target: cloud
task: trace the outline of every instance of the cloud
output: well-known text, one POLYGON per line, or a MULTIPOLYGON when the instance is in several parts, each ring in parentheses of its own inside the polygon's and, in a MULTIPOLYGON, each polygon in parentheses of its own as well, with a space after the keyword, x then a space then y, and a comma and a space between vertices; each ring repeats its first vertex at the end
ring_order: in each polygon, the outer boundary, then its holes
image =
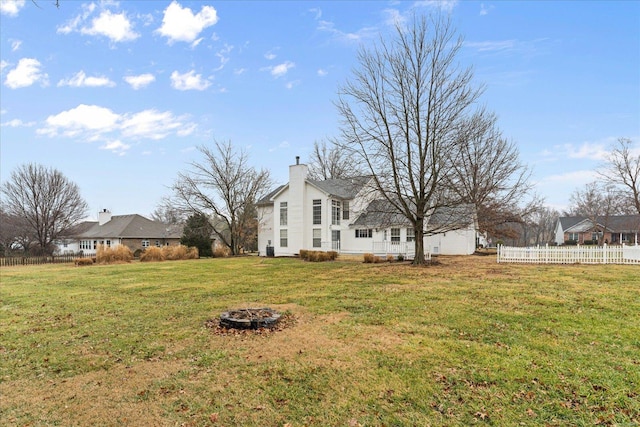
POLYGON ((48 74, 41 72, 41 64, 36 58, 23 58, 19 60, 18 65, 7 74, 5 82, 5 86, 14 89, 30 86, 39 81, 43 87, 48 85, 48 74))
POLYGON ((174 117, 171 112, 160 112, 151 108, 134 114, 124 116, 120 125, 120 129, 124 137, 144 138, 148 139, 157 140, 163 139, 170 134, 178 132, 184 125, 178 118, 174 117))
POLYGON ((190 43, 194 46, 200 42, 199 35, 206 28, 215 25, 218 21, 217 11, 211 6, 203 6, 198 14, 194 14, 190 8, 183 8, 177 1, 173 1, 164 11, 164 15, 161 27, 156 30, 161 36, 167 37, 169 44, 179 41, 190 43))
POLYGON ((213 70, 214 72, 222 70, 226 64, 229 60, 229 55, 233 49, 232 45, 225 44, 224 47, 217 52, 216 51, 215 56, 219 58, 220 62, 219 66, 213 70))
MULTIPOLYGON (((107 9, 101 10, 98 16, 93 18, 90 23, 86 23, 94 13, 96 9, 96 5, 92 3, 88 5, 83 5, 83 12, 69 21, 65 24, 57 28, 57 33, 68 34, 74 31, 84 35, 99 36, 106 37, 113 42, 122 42, 131 41, 136 39, 141 35, 134 31, 132 22, 124 12, 120 13, 115 13, 107 9)), ((109 3, 104 4, 109 5, 109 3)))
POLYGON ((375 27, 365 27, 360 29, 355 32, 345 32, 336 28, 334 23, 329 21, 319 20, 317 29, 320 31, 326 32, 332 35, 332 37, 336 40, 349 43, 359 42, 365 39, 370 39, 379 34, 379 30, 375 27))
POLYGON ((47 135, 52 137, 60 135, 70 137, 74 137, 84 134, 88 134, 90 140, 95 140, 99 134, 111 132, 117 129, 122 117, 107 108, 94 105, 90 105, 80 104, 79 106, 70 110, 64 111, 56 115, 50 116, 46 119, 46 126, 37 131, 38 134, 47 135))
POLYGON ((426 7, 436 9, 451 13, 458 3, 458 0, 422 0, 414 2, 414 7, 426 7))
POLYGON ((566 144, 561 147, 555 147, 565 152, 567 157, 575 159, 604 160, 607 154, 606 145, 605 143, 597 143, 585 142, 577 146, 573 144, 566 144))
POLYGON ((99 148, 103 150, 108 150, 120 156, 124 156, 127 150, 129 150, 131 146, 122 142, 119 140, 114 140, 106 143, 99 148))
POLYGON ((247 70, 246 68, 238 68, 233 71, 235 75, 240 75, 244 74, 247 70))
POLYGON ((277 56, 273 51, 269 51, 265 53, 264 56, 267 60, 272 60, 276 58, 277 56))
POLYGON ((59 87, 63 86, 78 87, 114 87, 116 84, 108 78, 103 76, 87 77, 83 70, 81 70, 72 77, 68 79, 64 79, 59 81, 57 85, 59 87))
POLYGON ((492 5, 487 6, 483 3, 481 3, 480 8, 480 16, 484 16, 488 15, 489 11, 493 9, 496 6, 492 5))
POLYGON ((11 40, 11 51, 14 52, 20 49, 22 42, 21 40, 11 40))
POLYGON ((285 76, 288 72, 291 69, 295 67, 295 63, 294 63, 290 61, 285 61, 285 62, 274 66, 263 68, 265 69, 269 71, 270 71, 271 75, 277 78, 285 76))
POLYGON ((144 73, 146 74, 142 74, 135 76, 125 76, 124 79, 134 90, 137 90, 145 87, 152 83, 155 79, 155 75, 148 73, 144 73))
POLYGON ((43 127, 37 130, 37 134, 52 137, 62 136, 69 138, 75 138, 90 142, 97 141, 104 142, 103 148, 116 141, 128 146, 123 140, 129 139, 138 140, 144 139, 153 140, 160 140, 172 135, 185 136, 194 132, 197 125, 189 121, 187 116, 176 116, 170 111, 161 112, 154 109, 143 110, 139 112, 119 114, 108 108, 95 105, 81 104, 74 108, 48 117, 43 127))
POLYGON ((317 70, 317 74, 319 77, 323 77, 327 75, 328 75, 328 71, 324 69, 319 69, 317 70))
POLYGON ((13 119, 9 121, 2 123, 0 126, 5 127, 11 127, 15 128, 22 127, 31 127, 35 125, 37 123, 33 122, 23 122, 22 120, 18 119, 13 119))
POLYGON ((288 89, 292 89, 296 86, 297 86, 301 83, 300 80, 296 80, 285 83, 285 87, 288 89))
POLYGON ((176 71, 172 72, 171 77, 171 83, 173 88, 179 90, 204 90, 210 86, 211 82, 208 80, 203 78, 201 74, 195 74, 194 69, 186 73, 181 74, 176 71))
POLYGON ((322 16, 322 10, 319 8, 312 8, 308 10, 310 13, 314 14, 314 18, 315 20, 319 20, 322 16))
POLYGON ((10 63, 4 60, 0 60, 0 72, 3 72, 5 68, 9 67, 10 65, 10 63))
POLYGON ((500 51, 513 50, 518 44, 517 40, 510 39, 510 40, 493 41, 471 42, 464 42, 464 46, 477 50, 479 52, 489 52, 500 51))
POLYGON ((9 16, 14 17, 18 15, 20 10, 24 7, 26 0, 0 0, 0 14, 8 15, 9 16))

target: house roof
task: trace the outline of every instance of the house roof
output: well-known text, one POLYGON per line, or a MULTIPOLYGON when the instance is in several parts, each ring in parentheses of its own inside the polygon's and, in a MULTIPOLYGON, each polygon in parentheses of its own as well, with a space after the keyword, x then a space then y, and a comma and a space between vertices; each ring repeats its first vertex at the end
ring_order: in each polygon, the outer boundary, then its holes
MULTIPOLYGON (((401 213, 394 209, 391 203, 384 199, 379 199, 371 202, 366 209, 351 226, 366 228, 378 228, 392 226, 400 226, 407 227, 411 226, 410 221, 401 213)), ((429 218, 427 226, 429 230, 436 231, 440 228, 449 228, 453 225, 459 225, 472 224, 474 216, 473 206, 469 205, 463 205, 458 207, 445 207, 437 208, 429 218)))
MULTIPOLYGON (((607 217, 601 216, 595 218, 595 221, 598 226, 611 232, 636 232, 640 231, 640 215, 620 215, 618 216, 611 216, 607 217)), ((593 222, 591 218, 582 216, 578 217, 563 217, 559 218, 560 223, 564 232, 587 232, 592 230, 593 226, 593 222)))
MULTIPOLYGON (((369 181, 371 177, 365 176, 361 176, 347 179, 311 180, 304 181, 324 192, 329 196, 334 198, 346 200, 353 199, 358 193, 369 181)), ((269 205, 273 203, 273 198, 284 189, 288 187, 288 183, 284 185, 281 185, 266 195, 257 202, 257 205, 269 205)))
POLYGON ((113 216, 111 220, 101 225, 97 222, 88 222, 80 224, 78 230, 74 235, 78 238, 180 238, 183 230, 179 227, 168 225, 158 221, 153 221, 137 214, 113 216))
POLYGON ((310 183, 331 196, 342 199, 353 199, 364 186, 369 182, 371 178, 367 176, 360 176, 347 179, 310 180, 306 181, 310 183))

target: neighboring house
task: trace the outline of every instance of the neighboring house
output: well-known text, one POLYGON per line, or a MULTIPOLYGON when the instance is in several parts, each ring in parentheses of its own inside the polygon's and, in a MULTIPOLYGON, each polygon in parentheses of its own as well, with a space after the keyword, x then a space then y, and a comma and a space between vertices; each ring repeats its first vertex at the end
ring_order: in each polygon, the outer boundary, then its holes
MULTIPOLYGON (((259 224, 258 235, 258 255, 291 256, 299 255, 300 250, 335 250, 342 253, 355 254, 373 253, 382 255, 389 254, 402 254, 410 258, 414 252, 414 232, 407 219, 397 214, 385 214, 385 203, 372 190, 369 177, 356 177, 351 179, 307 180, 308 167, 296 158, 296 164, 289 167, 289 183, 277 188, 257 203, 259 224)), ((476 250, 476 233, 474 217, 468 210, 460 230, 443 232, 425 237, 425 252, 447 255, 470 254, 476 250)), ((434 214, 428 221, 427 228, 432 230, 444 217, 444 212, 434 214)))
POLYGON ((560 217, 557 223, 555 240, 558 245, 565 244, 636 244, 640 243, 640 215, 622 215, 616 216, 590 218, 582 216, 566 217, 560 217))
POLYGON ((114 247, 120 245, 124 245, 130 248, 132 252, 145 249, 151 246, 160 246, 179 245, 182 234, 182 227, 171 226, 158 221, 153 221, 137 214, 113 216, 108 210, 104 210, 98 214, 98 221, 88 221, 80 224, 64 239, 58 242, 58 253, 82 253, 87 256, 95 255, 98 245, 102 244, 108 247, 114 247))

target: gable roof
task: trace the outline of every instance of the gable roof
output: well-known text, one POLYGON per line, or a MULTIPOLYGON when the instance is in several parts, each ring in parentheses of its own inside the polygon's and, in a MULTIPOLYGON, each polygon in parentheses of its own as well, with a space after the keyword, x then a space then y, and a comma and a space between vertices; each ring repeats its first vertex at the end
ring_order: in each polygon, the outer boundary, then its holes
MULTIPOLYGON (((305 180, 305 183, 312 185, 325 193, 330 197, 346 200, 355 198, 359 191, 369 182, 371 178, 367 176, 360 176, 347 179, 310 180, 305 180)), ((274 197, 287 188, 289 184, 285 184, 279 186, 259 200, 256 204, 264 206, 272 204, 274 197)))
MULTIPOLYGON (((351 226, 366 228, 379 228, 393 226, 411 227, 411 224, 407 217, 395 210, 390 202, 385 199, 378 199, 371 202, 366 209, 351 226)), ((453 225, 470 225, 474 223, 474 208, 470 205, 462 205, 458 207, 442 207, 438 208, 432 213, 427 222, 427 226, 428 230, 437 230, 441 227, 447 228, 453 225)))
POLYGON ((113 216, 111 220, 101 225, 97 222, 91 222, 83 223, 74 236, 78 238, 181 238, 182 232, 180 227, 168 225, 158 221, 153 221, 137 214, 125 215, 113 216))
MULTIPOLYGON (((606 217, 600 216, 595 218, 596 225, 611 232, 636 232, 640 231, 640 215, 619 215, 606 217)), ((589 232, 593 227, 593 222, 591 218, 582 216, 577 217, 564 217, 558 218, 562 227, 563 232, 589 232)))
POLYGON ((367 176, 360 176, 347 179, 310 180, 306 181, 313 185, 326 193, 330 196, 342 199, 353 199, 364 186, 370 181, 371 177, 367 176))

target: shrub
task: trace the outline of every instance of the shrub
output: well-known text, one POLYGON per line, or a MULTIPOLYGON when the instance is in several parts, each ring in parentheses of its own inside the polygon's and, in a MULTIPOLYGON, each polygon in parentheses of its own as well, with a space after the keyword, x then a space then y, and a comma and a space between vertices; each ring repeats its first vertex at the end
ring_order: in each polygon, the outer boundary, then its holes
POLYGON ((187 259, 187 247, 183 245, 175 245, 173 246, 164 246, 162 249, 164 259, 169 260, 182 260, 187 259))
POLYGON ((339 254, 338 253, 337 251, 330 251, 326 253, 329 255, 329 260, 333 261, 337 259, 339 254))
POLYGON ((75 260, 74 263, 77 266, 81 266, 92 265, 94 262, 92 258, 79 258, 75 260))
POLYGON ((139 259, 144 251, 141 249, 136 249, 133 255, 135 257, 133 258, 139 259))
POLYGON ((197 247, 188 247, 187 252, 187 259, 198 259, 199 257, 199 251, 197 247))
POLYGON ((157 261, 162 261, 165 259, 163 253, 162 249, 157 247, 148 247, 142 254, 140 258, 141 263, 142 262, 157 261))
POLYGON ((213 257, 226 257, 230 256, 230 250, 228 247, 224 246, 216 246, 215 250, 213 252, 213 257))
POLYGON ((373 263, 374 261, 375 256, 373 254, 369 253, 365 253, 364 256, 364 263, 373 263))
POLYGON ((302 249, 304 250, 300 250, 299 255, 301 259, 306 260, 308 259, 308 254, 309 252, 310 251, 302 249))
POLYGON ((397 258, 398 261, 400 262, 404 261, 405 257, 404 254, 399 254, 397 258))
POLYGON ((315 251, 309 251, 308 253, 307 260, 311 262, 317 262, 318 260, 318 256, 319 252, 315 251))
POLYGON ((119 245, 112 247, 108 247, 102 244, 97 247, 97 250, 95 262, 106 264, 121 262, 128 263, 133 259, 133 254, 127 246, 123 245, 119 245))
POLYGON ((389 262, 393 262, 395 261, 395 257, 393 255, 389 254, 388 254, 386 258, 386 261, 389 262))

